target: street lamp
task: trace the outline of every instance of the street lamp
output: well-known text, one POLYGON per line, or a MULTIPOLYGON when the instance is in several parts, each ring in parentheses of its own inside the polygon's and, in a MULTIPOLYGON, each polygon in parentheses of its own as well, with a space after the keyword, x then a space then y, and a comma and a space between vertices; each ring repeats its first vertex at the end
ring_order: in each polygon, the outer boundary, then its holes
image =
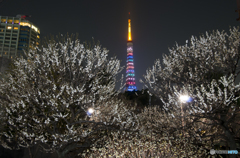
POLYGON ((190 102, 191 101, 191 97, 187 95, 180 95, 179 98, 181 104, 181 108, 182 122, 182 126, 184 129, 184 125, 183 112, 183 103, 190 102))
POLYGON ((94 109, 93 108, 89 108, 87 112, 88 115, 91 115, 94 111, 94 109))
POLYGON ((189 101, 191 101, 191 97, 190 97, 187 95, 180 95, 179 99, 181 103, 191 102, 189 101))

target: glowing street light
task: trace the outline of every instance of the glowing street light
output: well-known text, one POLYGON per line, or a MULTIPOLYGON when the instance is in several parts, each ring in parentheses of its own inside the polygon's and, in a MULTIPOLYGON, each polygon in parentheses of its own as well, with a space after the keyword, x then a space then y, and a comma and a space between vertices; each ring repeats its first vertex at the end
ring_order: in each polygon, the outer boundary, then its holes
POLYGON ((91 115, 94 111, 94 109, 93 108, 89 108, 87 112, 88 115, 91 115))
MULTIPOLYGON (((183 106, 182 108, 183 104, 183 103, 190 102, 192 100, 190 96, 186 95, 181 95, 180 94, 179 99, 181 103, 181 108, 182 122, 182 126, 184 129, 184 125, 183 112, 183 106)), ((185 136, 185 133, 184 134, 185 136)))
POLYGON ((179 99, 181 103, 185 103, 191 101, 191 97, 187 95, 180 95, 179 99))

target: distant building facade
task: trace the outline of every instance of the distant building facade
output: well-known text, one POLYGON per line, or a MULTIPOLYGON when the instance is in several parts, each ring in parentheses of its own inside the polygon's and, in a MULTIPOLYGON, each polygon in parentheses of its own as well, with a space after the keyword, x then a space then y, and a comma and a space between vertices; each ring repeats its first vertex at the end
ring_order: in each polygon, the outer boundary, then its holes
POLYGON ((17 56, 19 56, 23 55, 23 50, 24 50, 28 51, 30 48, 34 48, 39 45, 40 39, 40 29, 34 25, 34 24, 24 18, 27 16, 21 15, 17 15, 16 17, 4 16, 0 16, 0 57, 11 59, 17 56))

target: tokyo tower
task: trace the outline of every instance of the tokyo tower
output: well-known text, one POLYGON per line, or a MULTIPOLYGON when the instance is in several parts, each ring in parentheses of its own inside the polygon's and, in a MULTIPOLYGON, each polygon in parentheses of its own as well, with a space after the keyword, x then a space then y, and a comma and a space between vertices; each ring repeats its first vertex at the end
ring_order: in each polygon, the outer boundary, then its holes
POLYGON ((133 47, 131 31, 131 24, 130 13, 129 11, 128 27, 128 32, 127 49, 127 59, 126 76, 126 87, 125 91, 129 91, 138 90, 136 89, 135 76, 134 66, 133 55, 133 47))

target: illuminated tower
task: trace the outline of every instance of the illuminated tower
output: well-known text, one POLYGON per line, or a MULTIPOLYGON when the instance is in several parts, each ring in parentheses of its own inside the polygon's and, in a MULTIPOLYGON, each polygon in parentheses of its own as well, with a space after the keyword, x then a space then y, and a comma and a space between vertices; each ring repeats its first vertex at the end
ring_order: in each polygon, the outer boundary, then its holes
POLYGON ((127 60, 126 77, 126 89, 124 90, 129 91, 138 90, 136 89, 135 76, 134 68, 133 55, 133 46, 131 32, 131 24, 130 13, 129 11, 128 27, 128 33, 127 50, 127 60))

